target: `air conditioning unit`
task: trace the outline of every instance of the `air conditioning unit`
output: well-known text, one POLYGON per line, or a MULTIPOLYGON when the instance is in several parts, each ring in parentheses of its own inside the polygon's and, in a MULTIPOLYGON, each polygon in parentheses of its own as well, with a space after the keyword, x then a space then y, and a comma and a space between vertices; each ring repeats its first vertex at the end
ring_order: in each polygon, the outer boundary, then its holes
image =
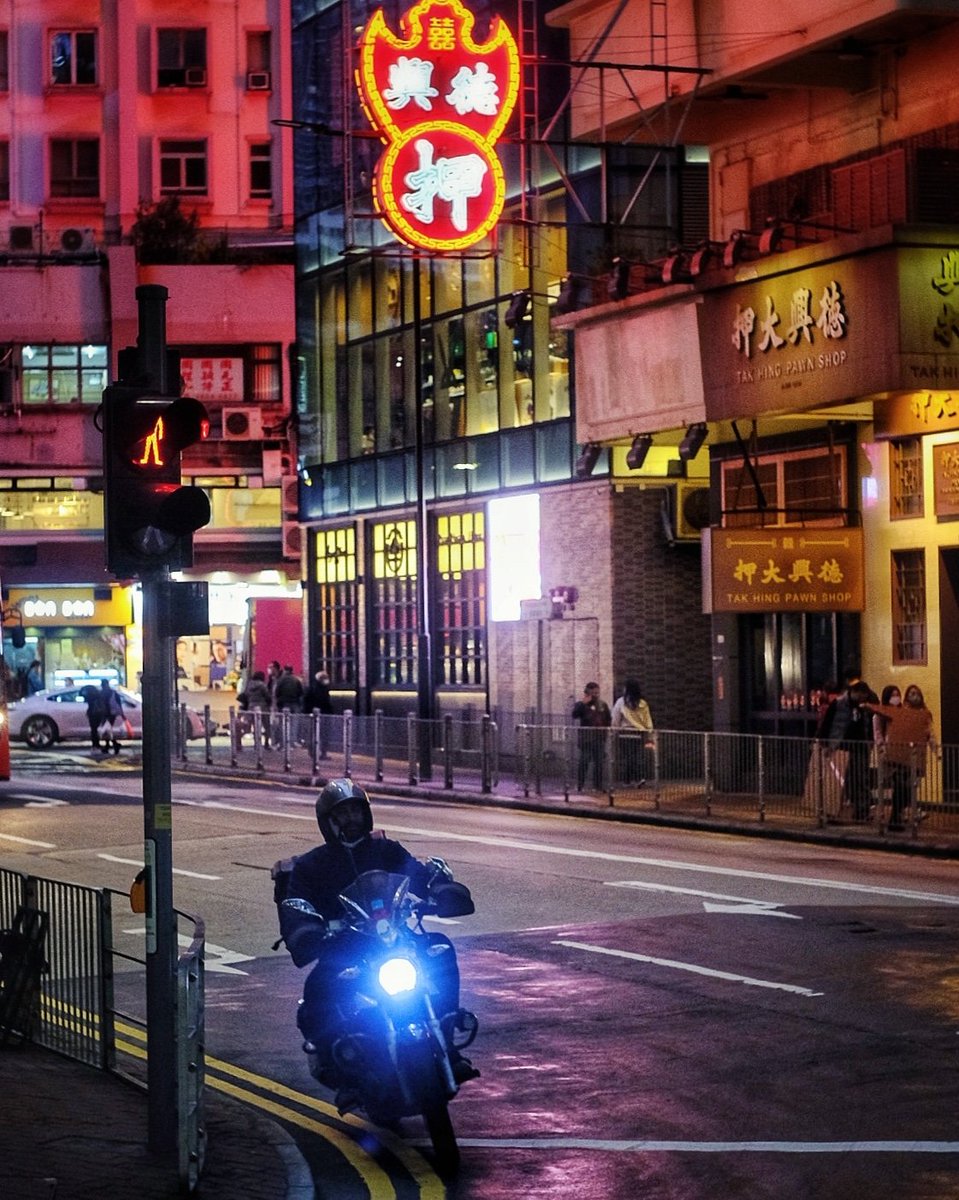
POLYGON ((708 486, 692 481, 677 483, 675 491, 675 503, 673 527, 675 539, 681 541, 699 541, 702 529, 709 525, 710 513, 710 492, 708 486))
POLYGON ((251 71, 247 73, 247 80, 246 84, 247 90, 270 90, 272 85, 271 74, 269 71, 251 71))
POLYGON ((207 84, 207 72, 205 68, 200 67, 185 68, 184 75, 184 84, 188 87, 205 87, 207 84))
POLYGON ((10 225, 8 239, 8 247, 11 252, 33 252, 35 248, 35 227, 31 225, 10 225))
POLYGON ((96 247, 93 230, 88 228, 67 227, 59 234, 59 252, 68 255, 87 255, 95 253, 96 247))
POLYGON ((283 521, 282 526, 282 558, 301 561, 303 548, 305 540, 304 531, 300 525, 294 521, 283 521))
POLYGON ((247 441, 263 439, 262 411, 254 407, 224 407, 222 411, 222 439, 227 440, 247 441))
POLYGON ((297 475, 283 477, 281 481, 282 509, 284 515, 297 516, 299 509, 299 479, 297 475))

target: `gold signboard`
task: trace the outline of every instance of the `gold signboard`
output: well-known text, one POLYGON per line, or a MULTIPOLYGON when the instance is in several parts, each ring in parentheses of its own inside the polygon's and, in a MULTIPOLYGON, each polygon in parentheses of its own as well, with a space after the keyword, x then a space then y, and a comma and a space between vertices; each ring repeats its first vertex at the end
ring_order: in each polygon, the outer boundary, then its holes
POLYGON ((934 509, 936 517, 952 517, 959 516, 959 441, 933 446, 934 488, 934 509))
POLYGON ((130 588, 111 587, 109 599, 97 598, 101 590, 90 587, 41 587, 34 589, 9 588, 8 605, 19 610, 24 625, 36 627, 63 626, 116 626, 127 625, 133 622, 132 595, 130 588))
POLYGON ((794 528, 760 527, 703 530, 703 599, 705 612, 760 612, 793 611, 810 612, 863 611, 865 602, 862 528, 794 528))

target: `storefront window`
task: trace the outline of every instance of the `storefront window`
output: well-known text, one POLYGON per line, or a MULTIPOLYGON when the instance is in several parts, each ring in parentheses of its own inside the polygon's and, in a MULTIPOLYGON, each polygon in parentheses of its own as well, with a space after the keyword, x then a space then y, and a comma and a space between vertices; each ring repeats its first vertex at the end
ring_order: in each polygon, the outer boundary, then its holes
POLYGON ((890 462, 890 519, 894 520, 922 516, 924 508, 924 488, 922 460, 922 441, 919 437, 892 441, 889 446, 890 462))
POLYGON ((485 539, 485 514, 481 511, 439 517, 437 523, 437 562, 439 577, 436 596, 438 655, 437 664, 442 684, 454 687, 482 687, 485 683, 486 578, 485 539))
POLYGON ((316 538, 316 595, 314 612, 316 621, 316 662, 328 672, 333 686, 355 686, 357 666, 357 572, 355 527, 318 531, 316 538))
POLYGON ((374 524, 372 528, 373 589, 371 611, 371 686, 376 687, 412 688, 417 684, 417 647, 416 557, 417 529, 414 520, 374 524))
POLYGON ((924 665, 927 661, 927 633, 925 567, 925 555, 922 549, 892 551, 893 633, 893 663, 897 665, 924 665))
POLYGON ((847 501, 847 483, 844 451, 822 448, 760 456, 748 466, 739 459, 730 460, 722 464, 722 492, 723 522, 726 527, 746 527, 758 525, 778 525, 831 526, 844 524, 847 501))

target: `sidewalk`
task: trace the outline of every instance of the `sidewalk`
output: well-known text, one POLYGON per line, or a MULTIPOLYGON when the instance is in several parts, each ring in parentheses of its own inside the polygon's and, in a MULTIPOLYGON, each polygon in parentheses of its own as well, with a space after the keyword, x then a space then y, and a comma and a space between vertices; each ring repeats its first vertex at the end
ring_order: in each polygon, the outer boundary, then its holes
MULTIPOLYGON (((4 1097, 0 1133, 0 1196, 5 1200, 171 1200, 181 1195, 175 1158, 169 1164, 148 1151, 147 1094, 128 1081, 29 1044, 0 1048, 0 1093, 4 1097)), ((208 1136, 205 1168, 196 1195, 204 1200, 314 1200, 310 1174, 292 1139, 275 1121, 207 1087, 204 1101, 208 1136)))

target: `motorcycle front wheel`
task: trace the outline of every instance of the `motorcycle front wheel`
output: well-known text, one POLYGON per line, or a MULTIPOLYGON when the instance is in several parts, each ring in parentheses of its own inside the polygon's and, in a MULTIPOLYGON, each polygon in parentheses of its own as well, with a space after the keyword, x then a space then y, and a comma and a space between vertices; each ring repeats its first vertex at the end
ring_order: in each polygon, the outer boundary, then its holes
POLYGON ((437 1165, 442 1173, 449 1176, 457 1172, 460 1161, 460 1153, 448 1108, 448 1097, 442 1085, 435 1055, 440 1052, 432 1039, 405 1045, 404 1066, 409 1073, 407 1078, 415 1081, 414 1090, 421 1113, 433 1146, 437 1165))
POLYGON ((424 1107, 423 1116, 433 1147, 438 1166, 444 1174, 452 1175, 457 1172, 460 1162, 460 1153, 455 1133, 449 1113, 448 1104, 445 1100, 438 1100, 424 1107))

